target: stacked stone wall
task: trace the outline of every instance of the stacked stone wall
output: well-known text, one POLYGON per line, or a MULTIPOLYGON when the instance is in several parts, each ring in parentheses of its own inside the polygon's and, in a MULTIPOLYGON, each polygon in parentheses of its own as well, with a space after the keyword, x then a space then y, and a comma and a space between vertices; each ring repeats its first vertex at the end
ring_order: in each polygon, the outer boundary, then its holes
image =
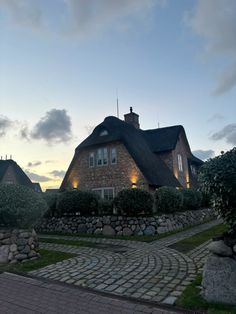
POLYGON ((172 214, 149 217, 137 217, 115 216, 93 216, 87 217, 75 216, 71 217, 71 216, 44 218, 36 228, 37 232, 54 232, 74 234, 77 233, 110 235, 149 235, 160 234, 184 228, 190 226, 195 225, 214 218, 215 216, 214 211, 210 209, 200 209, 202 210, 189 211, 172 214))

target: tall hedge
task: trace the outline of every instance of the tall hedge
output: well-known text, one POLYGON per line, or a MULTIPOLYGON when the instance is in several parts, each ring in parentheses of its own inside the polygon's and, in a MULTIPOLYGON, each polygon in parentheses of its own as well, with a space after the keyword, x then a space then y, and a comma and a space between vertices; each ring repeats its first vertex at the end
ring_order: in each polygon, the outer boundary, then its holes
POLYGON ((182 206, 183 199, 182 195, 180 191, 172 187, 168 187, 164 186, 165 187, 161 187, 155 191, 154 198, 155 196, 155 204, 157 213, 172 213, 180 210, 182 206))
POLYGON ((118 193, 116 197, 114 199, 114 205, 118 211, 124 214, 133 216, 138 215, 142 213, 147 214, 151 214, 153 209, 153 204, 154 200, 152 195, 148 192, 144 190, 136 188, 137 189, 124 189, 118 193))
POLYGON ((26 228, 30 227, 45 213, 48 208, 46 201, 42 198, 41 193, 34 192, 34 191, 24 186, 19 185, 7 184, 0 184, 0 226, 9 228, 11 227, 22 228, 26 228))
POLYGON ((228 225, 231 232, 236 234, 236 146, 233 149, 229 151, 207 161, 200 169, 200 173, 199 178, 201 185, 201 189, 206 193, 210 194, 213 201, 213 205, 216 210, 222 217, 227 225, 228 225))
POLYGON ((58 215, 62 215, 66 213, 75 214, 75 213, 79 213, 82 215, 88 215, 97 214, 98 210, 98 198, 96 194, 88 191, 82 191, 75 190, 71 191, 67 191, 60 194, 59 195, 57 201, 57 211, 58 215))
POLYGON ((193 189, 182 189, 181 192, 183 196, 183 210, 195 210, 201 208, 202 204, 202 196, 201 192, 193 189))

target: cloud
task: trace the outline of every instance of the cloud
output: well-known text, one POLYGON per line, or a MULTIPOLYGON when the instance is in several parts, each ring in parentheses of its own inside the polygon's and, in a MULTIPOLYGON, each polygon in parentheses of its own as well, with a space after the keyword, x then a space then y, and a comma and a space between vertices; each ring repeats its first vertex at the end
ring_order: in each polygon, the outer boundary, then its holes
POLYGON ((228 60, 228 63, 231 63, 229 67, 225 69, 222 73, 214 93, 218 95, 228 92, 236 86, 236 38, 235 34, 236 26, 236 0, 197 0, 194 8, 192 12, 188 12, 187 17, 187 21, 194 32, 205 40, 205 47, 206 51, 212 54, 217 55, 222 57, 223 61, 228 60))
POLYGON ((224 128, 217 132, 213 134, 212 134, 210 138, 213 140, 219 140, 223 139, 226 140, 227 143, 231 144, 236 145, 236 123, 232 123, 225 126, 224 128))
POLYGON ((51 178, 47 177, 48 176, 39 175, 35 173, 28 171, 30 170, 25 170, 25 172, 29 177, 32 181, 41 182, 46 182, 51 181, 51 178))
POLYGON ((53 109, 49 111, 48 111, 44 117, 42 117, 34 127, 30 134, 31 138, 36 139, 41 139, 46 141, 49 143, 54 143, 67 142, 71 140, 72 136, 71 123, 71 119, 66 110, 53 109))
POLYGON ((226 118, 221 114, 217 113, 215 114, 206 121, 208 122, 218 122, 223 120, 226 118))
POLYGON ((48 173, 52 175, 55 177, 63 178, 64 177, 66 172, 63 170, 54 170, 48 173))
POLYGON ((42 164, 42 162, 40 161, 37 161, 33 162, 29 162, 27 165, 27 167, 36 167, 42 164))
POLYGON ((205 160, 211 158, 215 156, 215 152, 212 150, 197 150, 193 151, 193 154, 197 157, 203 160, 205 160))
POLYGON ((11 19, 16 24, 25 27, 29 27, 35 29, 41 28, 43 24, 42 17, 42 11, 40 5, 40 1, 25 0, 0 0, 0 11, 1 9, 7 12, 11 19))
POLYGON ((38 30, 49 33, 54 33, 55 31, 61 35, 67 36, 72 34, 81 37, 87 37, 88 35, 95 34, 113 29, 126 29, 126 23, 131 24, 134 19, 140 18, 145 21, 148 13, 156 6, 164 6, 167 0, 94 0, 71 0, 51 1, 49 6, 46 1, 18 0, 0 0, 0 9, 7 13, 11 20, 15 25, 39 31, 38 30))
POLYGON ((13 122, 8 118, 4 116, 0 115, 0 137, 4 137, 6 135, 6 131, 13 125, 13 122))

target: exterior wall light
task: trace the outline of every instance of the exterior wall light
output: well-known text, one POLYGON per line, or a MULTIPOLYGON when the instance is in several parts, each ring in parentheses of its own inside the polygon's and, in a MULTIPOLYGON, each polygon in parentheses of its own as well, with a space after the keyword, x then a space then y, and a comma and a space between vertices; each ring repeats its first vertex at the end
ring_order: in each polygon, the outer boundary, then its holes
POLYGON ((136 183, 132 183, 132 189, 135 188, 137 188, 137 184, 136 183))

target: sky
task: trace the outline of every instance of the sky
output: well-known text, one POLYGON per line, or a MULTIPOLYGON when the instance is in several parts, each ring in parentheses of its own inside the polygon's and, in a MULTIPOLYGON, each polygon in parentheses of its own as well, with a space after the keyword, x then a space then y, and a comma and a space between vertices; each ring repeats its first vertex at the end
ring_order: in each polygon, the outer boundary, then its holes
POLYGON ((205 160, 215 156, 236 146, 236 0, 75 0, 0 0, 0 156, 11 156, 22 167, 33 181, 39 182, 43 188, 58 188, 73 156, 76 146, 90 134, 91 130, 108 116, 117 114, 116 107, 118 96, 120 117, 129 112, 130 105, 140 117, 141 129, 149 129, 180 124, 184 126, 191 148, 195 155, 205 160))

